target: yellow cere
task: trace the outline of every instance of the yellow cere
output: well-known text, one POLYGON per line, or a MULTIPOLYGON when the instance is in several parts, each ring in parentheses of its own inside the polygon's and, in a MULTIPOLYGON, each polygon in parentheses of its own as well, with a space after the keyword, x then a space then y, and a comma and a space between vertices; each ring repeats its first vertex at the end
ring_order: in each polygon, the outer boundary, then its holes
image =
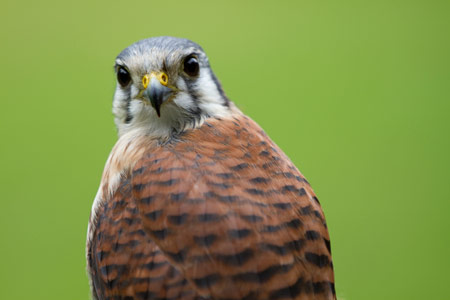
POLYGON ((155 77, 162 85, 167 86, 168 82, 168 75, 166 73, 162 72, 152 72, 150 76, 153 77, 155 77))
POLYGON ((167 86, 168 82, 168 75, 163 72, 153 72, 149 75, 147 74, 143 76, 142 81, 142 83, 145 90, 148 86, 150 82, 150 78, 153 77, 155 77, 162 85, 167 86))

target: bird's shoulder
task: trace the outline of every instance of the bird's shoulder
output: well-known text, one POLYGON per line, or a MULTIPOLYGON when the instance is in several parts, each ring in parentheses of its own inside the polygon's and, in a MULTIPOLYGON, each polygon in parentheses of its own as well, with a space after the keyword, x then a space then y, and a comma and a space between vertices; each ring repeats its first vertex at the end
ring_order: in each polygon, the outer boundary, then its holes
POLYGON ((316 197, 314 193, 306 179, 278 146, 271 140, 260 126, 247 116, 240 114, 227 118, 211 118, 205 121, 201 127, 189 130, 163 143, 148 143, 148 147, 134 165, 131 176, 135 184, 134 188, 137 192, 144 190, 172 191, 183 191, 203 197, 202 192, 211 191, 222 191, 225 195, 235 191, 246 195, 251 198, 271 195, 270 199, 274 201, 289 192, 295 191, 299 194, 308 193, 312 197, 316 197))

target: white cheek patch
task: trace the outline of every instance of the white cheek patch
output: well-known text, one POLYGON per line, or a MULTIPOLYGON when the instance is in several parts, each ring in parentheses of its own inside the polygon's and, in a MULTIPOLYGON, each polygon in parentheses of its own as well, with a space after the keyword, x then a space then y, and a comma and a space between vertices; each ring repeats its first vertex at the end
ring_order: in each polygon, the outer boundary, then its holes
POLYGON ((199 94, 199 106, 201 110, 210 116, 223 117, 230 115, 230 111, 224 104, 224 100, 219 92, 219 88, 214 81, 210 69, 201 69, 201 76, 197 80, 197 90, 199 94))
POLYGON ((131 88, 131 99, 133 99, 137 97, 140 91, 135 85, 133 85, 129 88, 131 88))
POLYGON ((179 77, 176 83, 177 86, 179 90, 183 91, 187 91, 188 89, 188 88, 183 78, 181 77, 179 77))
MULTIPOLYGON (((127 112, 127 101, 123 100, 128 98, 128 94, 118 86, 117 85, 116 89, 113 102, 113 113, 115 116, 117 120, 121 122, 125 120, 127 112)), ((118 127, 119 123, 118 125, 116 121, 116 124, 118 127)))
POLYGON ((179 92, 175 98, 173 100, 174 103, 178 106, 188 111, 194 109, 196 106, 193 99, 188 93, 184 92, 179 92))
POLYGON ((130 104, 129 105, 129 109, 131 116, 136 119, 141 119, 146 117, 147 114, 148 116, 148 112, 145 108, 145 106, 150 106, 139 100, 131 100, 130 104))
POLYGON ((193 101, 192 97, 188 94, 188 88, 185 82, 182 77, 179 77, 176 83, 178 90, 176 97, 172 100, 176 105, 188 111, 191 110, 196 107, 196 105, 193 101))

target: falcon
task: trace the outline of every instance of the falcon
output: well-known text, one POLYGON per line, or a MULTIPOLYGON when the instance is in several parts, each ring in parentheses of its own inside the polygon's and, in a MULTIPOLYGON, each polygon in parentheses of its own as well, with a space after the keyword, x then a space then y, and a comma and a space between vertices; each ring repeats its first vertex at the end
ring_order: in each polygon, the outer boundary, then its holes
POLYGON ((156 37, 139 41, 122 51, 115 60, 117 83, 113 103, 113 111, 119 137, 107 161, 90 216, 87 240, 87 265, 92 295, 95 300, 212 299, 219 300, 336 299, 329 236, 325 219, 319 202, 309 183, 284 153, 254 121, 242 113, 226 96, 221 85, 211 69, 208 58, 200 46, 189 40, 170 37, 156 37))

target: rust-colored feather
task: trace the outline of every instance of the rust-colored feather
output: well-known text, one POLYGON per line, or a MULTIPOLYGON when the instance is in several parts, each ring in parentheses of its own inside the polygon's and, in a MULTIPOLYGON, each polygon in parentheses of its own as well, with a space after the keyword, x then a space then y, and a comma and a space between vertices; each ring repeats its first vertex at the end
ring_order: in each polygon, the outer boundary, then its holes
POLYGON ((88 245, 88 262, 91 275, 94 295, 100 299, 335 299, 334 280, 329 238, 324 216, 317 198, 307 181, 287 157, 253 121, 244 115, 236 114, 228 119, 209 119, 200 128, 191 130, 164 144, 148 143, 143 155, 135 164, 133 170, 124 175, 117 189, 110 199, 103 201, 94 219, 92 240, 88 245))

